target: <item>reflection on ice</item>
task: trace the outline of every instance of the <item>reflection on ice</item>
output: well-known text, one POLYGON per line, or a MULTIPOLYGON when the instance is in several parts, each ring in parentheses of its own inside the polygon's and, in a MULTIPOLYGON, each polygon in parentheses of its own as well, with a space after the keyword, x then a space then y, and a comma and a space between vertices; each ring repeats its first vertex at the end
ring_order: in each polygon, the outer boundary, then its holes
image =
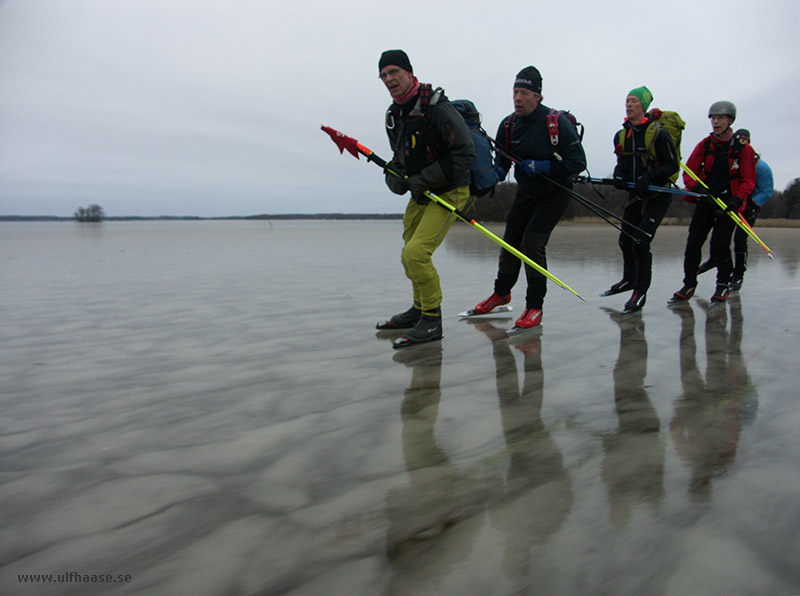
MULTIPOLYGON (((408 288, 399 263, 400 223, 394 222, 108 222, 92 229, 64 224, 7 224, 0 231, 0 523, 0 593, 87 594, 95 587, 77 584, 21 586, 20 574, 72 571, 131 574, 132 583, 104 586, 110 594, 551 594, 684 594, 797 593, 800 589, 797 501, 800 414, 795 303, 800 238, 794 230, 762 230, 777 258, 773 263, 752 253, 744 288, 714 308, 700 298, 672 309, 665 302, 680 283, 686 230, 662 226, 654 244, 654 277, 643 312, 621 317, 618 313, 627 296, 595 297, 619 276, 619 257, 615 231, 607 226, 558 226, 548 246, 550 267, 589 301, 554 288, 548 294, 542 328, 509 335, 514 316, 465 321, 455 315, 489 294, 496 269, 497 247, 464 225, 454 228, 435 257, 444 290, 443 341, 394 351, 395 334, 375 333, 374 322, 409 306, 408 288)), ((710 296, 714 280, 701 278, 699 296, 710 296)))
POLYGON ((640 312, 624 315, 615 310, 605 309, 620 327, 619 352, 613 372, 615 410, 618 420, 618 428, 603 435, 603 477, 608 493, 611 521, 616 526, 624 526, 630 522, 634 507, 640 503, 660 504, 664 496, 665 443, 660 433, 660 422, 658 414, 648 396, 646 381, 649 350, 645 334, 645 323, 640 312))
POLYGON ((755 415, 758 403, 755 386, 749 382, 744 360, 741 353, 742 329, 743 320, 740 298, 736 295, 730 299, 730 328, 728 324, 728 312, 724 306, 712 305, 700 300, 694 301, 705 315, 704 335, 706 350, 705 376, 701 373, 697 360, 694 308, 688 304, 674 308, 673 312, 681 318, 680 367, 683 396, 675 405, 674 415, 670 424, 671 436, 677 452, 691 470, 689 492, 694 500, 710 501, 713 479, 725 473, 735 459, 743 423, 750 422, 755 415))

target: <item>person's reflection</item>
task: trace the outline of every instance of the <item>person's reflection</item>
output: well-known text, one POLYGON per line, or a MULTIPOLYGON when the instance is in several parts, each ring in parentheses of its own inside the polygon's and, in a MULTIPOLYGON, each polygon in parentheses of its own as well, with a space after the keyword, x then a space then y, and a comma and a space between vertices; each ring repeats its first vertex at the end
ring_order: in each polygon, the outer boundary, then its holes
POLYGON ((474 326, 491 340, 496 373, 496 383, 502 426, 506 447, 506 465, 501 482, 493 487, 489 500, 489 512, 492 525, 502 533, 504 541, 503 565, 508 574, 514 576, 526 576, 533 546, 545 544, 564 522, 573 502, 573 490, 558 446, 541 420, 544 389, 544 377, 541 352, 541 330, 533 330, 507 341, 505 331, 497 328, 490 323, 479 323, 474 326), (523 380, 520 388, 517 361, 512 348, 523 353, 523 380))
POLYGON ((729 361, 730 381, 732 389, 740 394, 740 418, 743 424, 749 423, 754 419, 758 405, 758 399, 755 385, 751 381, 746 366, 746 362, 741 351, 741 345, 743 337, 743 316, 740 296, 736 294, 728 299, 731 320, 729 338, 729 361))
POLYGON ((403 457, 408 474, 408 485, 388 490, 386 498, 386 513, 388 524, 386 542, 387 556, 394 570, 388 593, 404 594, 419 589, 422 584, 434 582, 447 575, 451 566, 469 554, 475 534, 480 526, 479 514, 483 512, 485 499, 484 482, 468 471, 463 473, 453 464, 437 443, 434 430, 437 418, 441 393, 442 344, 438 342, 396 353, 393 359, 412 368, 412 378, 401 405, 403 457))
POLYGON ((691 477, 688 490, 692 498, 699 501, 710 501, 713 478, 724 473, 735 458, 743 419, 751 416, 755 409, 756 400, 750 393, 750 387, 740 350, 742 322, 740 305, 731 303, 732 313, 731 332, 727 330, 728 315, 724 304, 712 306, 698 299, 697 305, 706 312, 705 332, 706 366, 705 380, 700 372, 696 361, 695 314, 689 304, 673 310, 681 319, 681 333, 679 346, 681 379, 684 395, 676 402, 671 427, 671 434, 677 453, 690 469, 691 477))
POLYGON ((665 447, 660 432, 660 421, 657 413, 649 399, 645 384, 647 370, 648 346, 645 335, 645 324, 640 314, 621 315, 618 310, 604 309, 619 326, 620 332, 619 355, 613 372, 615 407, 618 420, 618 429, 603 436, 604 455, 602 469, 602 476, 607 488, 610 505, 610 519, 613 525, 620 526, 629 522, 633 508, 640 502, 658 503, 664 496, 663 480, 665 460, 665 447))

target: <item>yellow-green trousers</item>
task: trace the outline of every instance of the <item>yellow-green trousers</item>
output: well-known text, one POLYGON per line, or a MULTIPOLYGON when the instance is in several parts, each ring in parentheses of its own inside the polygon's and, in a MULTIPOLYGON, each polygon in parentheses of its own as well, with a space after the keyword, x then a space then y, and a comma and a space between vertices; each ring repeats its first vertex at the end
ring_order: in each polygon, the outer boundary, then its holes
MULTIPOLYGON (((412 283, 414 302, 419 305, 424 314, 431 313, 442 304, 442 294, 439 275, 432 261, 432 256, 457 218, 451 211, 433 201, 420 205, 411 198, 406 208, 403 219, 403 234, 404 246, 400 256, 406 275, 412 283)), ((458 209, 463 210, 471 204, 469 186, 463 186, 446 193, 439 194, 440 197, 458 209)))

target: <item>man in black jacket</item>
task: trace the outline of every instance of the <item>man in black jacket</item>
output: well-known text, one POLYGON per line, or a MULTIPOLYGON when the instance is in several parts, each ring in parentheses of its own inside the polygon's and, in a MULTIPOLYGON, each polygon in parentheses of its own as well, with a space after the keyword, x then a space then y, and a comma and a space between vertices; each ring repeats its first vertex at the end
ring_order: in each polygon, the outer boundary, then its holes
POLYGON ((613 176, 615 188, 629 190, 630 196, 623 213, 622 231, 618 241, 623 257, 623 275, 621 280, 613 285, 601 295, 608 296, 632 290, 632 294, 624 307, 624 314, 641 310, 645 303, 652 276, 652 263, 651 242, 670 204, 670 195, 647 191, 649 185, 664 186, 679 169, 679 160, 674 143, 669 133, 647 114, 647 110, 654 96, 645 85, 630 91, 626 98, 626 118, 622 129, 616 133, 614 142, 617 161, 613 176), (626 185, 631 182, 635 185, 632 190, 626 185))
MULTIPOLYGON (((505 242, 520 250, 542 267, 546 268, 546 246, 552 231, 568 207, 570 197, 567 191, 553 184, 551 180, 566 188, 572 188, 572 177, 586 168, 586 158, 576 128, 566 115, 542 105, 542 76, 534 66, 528 66, 518 73, 513 88, 514 112, 500 123, 496 137, 498 150, 494 165, 506 172, 510 169, 512 162, 509 155, 516 159, 515 178, 518 186, 516 195, 507 217, 504 238, 505 242)), ((473 309, 478 314, 483 314, 511 301, 511 290, 518 279, 522 262, 504 249, 500 254, 498 270, 493 294, 473 309)), ((519 328, 535 327, 541 323, 543 302, 546 292, 546 278, 530 266, 525 265, 527 283, 526 308, 514 325, 519 328)))
POLYGON ((456 217, 451 211, 428 199, 424 192, 431 191, 458 209, 466 210, 470 202, 470 168, 476 157, 472 136, 464 120, 442 91, 420 83, 414 75, 408 56, 401 50, 386 50, 379 60, 379 75, 394 101, 386 113, 386 130, 394 155, 388 168, 403 175, 399 177, 387 171, 386 184, 396 194, 412 193, 403 217, 403 247, 401 259, 406 275, 412 283, 413 303, 410 309, 376 325, 378 329, 408 329, 404 336, 393 343, 395 348, 442 339, 441 307, 442 294, 439 276, 432 262, 432 254, 441 243, 456 217))

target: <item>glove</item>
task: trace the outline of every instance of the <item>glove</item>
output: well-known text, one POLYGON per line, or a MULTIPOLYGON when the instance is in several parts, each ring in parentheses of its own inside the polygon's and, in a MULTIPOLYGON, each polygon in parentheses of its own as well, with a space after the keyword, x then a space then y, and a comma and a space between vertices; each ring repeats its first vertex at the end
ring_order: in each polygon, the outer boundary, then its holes
POLYGON ((408 188, 411 192, 412 197, 414 201, 421 205, 427 204, 430 200, 423 194, 428 189, 428 185, 421 174, 417 174, 409 177, 406 182, 408 188))
POLYGON ((726 206, 725 211, 728 212, 738 212, 743 204, 743 200, 739 197, 735 195, 731 195, 727 190, 725 193, 722 193, 727 195, 724 199, 723 196, 718 197, 725 202, 726 206))
POLYGON ((690 192, 706 195, 708 194, 708 189, 702 184, 698 182, 698 183, 694 184, 691 188, 689 188, 690 192))
POLYGON ((744 218, 750 222, 755 219, 755 217, 761 212, 761 207, 751 202, 749 202, 743 213, 744 218))
POLYGON ((500 167, 496 167, 498 168, 495 168, 496 176, 497 174, 498 183, 504 181, 507 175, 507 174, 506 170, 500 167))
POLYGON ((548 160, 524 160, 520 165, 525 174, 532 177, 542 174, 550 174, 551 162, 548 160))
POLYGON ((615 171, 613 178, 613 184, 616 189, 622 190, 626 190, 626 184, 624 178, 622 174, 615 171))
POLYGON ((389 163, 385 169, 385 182, 388 188, 395 194, 402 195, 408 191, 408 187, 404 179, 393 174, 388 171, 390 169, 395 172, 403 174, 403 168, 394 160, 389 163))
POLYGON ((432 190, 441 189, 447 187, 451 182, 445 174, 439 161, 436 161, 425 167, 420 173, 426 185, 426 190, 432 190))
POLYGON ((635 183, 635 194, 638 199, 643 199, 648 196, 654 193, 648 191, 648 187, 651 183, 651 179, 649 173, 646 172, 637 179, 635 183))

